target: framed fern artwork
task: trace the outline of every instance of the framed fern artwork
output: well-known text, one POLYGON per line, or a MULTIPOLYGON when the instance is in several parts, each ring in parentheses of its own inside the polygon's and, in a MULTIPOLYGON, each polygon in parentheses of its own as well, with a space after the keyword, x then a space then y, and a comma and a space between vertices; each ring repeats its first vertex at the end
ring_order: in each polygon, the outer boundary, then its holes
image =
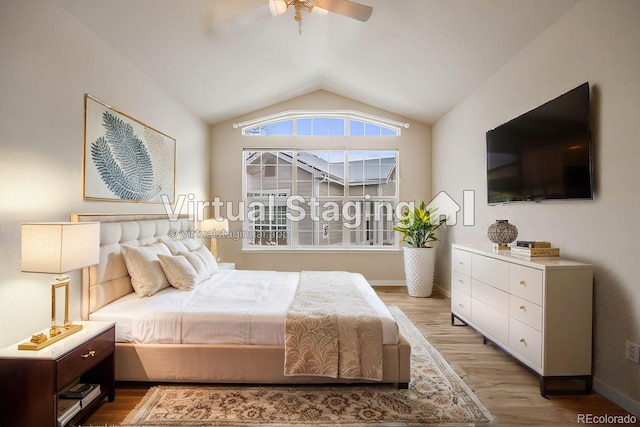
POLYGON ((142 122, 107 105, 88 94, 85 97, 84 171, 83 199, 134 202, 161 203, 166 200, 173 204, 175 200, 175 158, 176 140, 154 129, 142 122))

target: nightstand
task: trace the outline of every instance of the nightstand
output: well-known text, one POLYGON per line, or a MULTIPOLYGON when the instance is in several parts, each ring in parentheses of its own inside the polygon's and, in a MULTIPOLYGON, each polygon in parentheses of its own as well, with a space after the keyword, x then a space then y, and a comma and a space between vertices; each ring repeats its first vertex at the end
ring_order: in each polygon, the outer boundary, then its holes
POLYGON ((218 264, 218 268, 221 270, 235 270, 235 263, 225 262, 219 262, 218 264))
POLYGON ((18 350, 18 343, 0 350, 0 412, 4 425, 57 426, 58 393, 77 382, 100 384, 101 394, 70 419, 67 425, 74 425, 86 418, 97 409, 106 396, 112 402, 115 397, 115 372, 114 368, 115 336, 115 324, 111 322, 88 321, 79 323, 83 325, 82 330, 38 351, 18 350))

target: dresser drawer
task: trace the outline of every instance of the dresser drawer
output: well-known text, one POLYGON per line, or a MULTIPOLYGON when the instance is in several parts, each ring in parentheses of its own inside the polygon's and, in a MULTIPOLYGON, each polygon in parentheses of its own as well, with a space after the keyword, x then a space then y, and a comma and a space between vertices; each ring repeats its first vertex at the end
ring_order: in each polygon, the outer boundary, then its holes
POLYGON ((509 319, 507 315, 498 311, 482 302, 472 299, 471 321, 482 331, 480 332, 488 334, 489 338, 505 345, 508 345, 509 331, 509 319))
POLYGON ((471 253, 457 249, 452 249, 452 270, 463 274, 467 276, 471 276, 471 269, 472 265, 471 258, 471 253))
POLYGON ((483 282, 504 291, 509 291, 509 263, 485 256, 474 254, 472 256, 472 278, 483 282))
POLYGON ((499 311, 505 314, 509 314, 509 294, 493 287, 473 279, 472 282, 472 292, 471 294, 474 300, 478 300, 499 311))
POLYGON ((509 301, 509 316, 539 331, 542 331, 542 307, 529 301, 520 298, 510 294, 509 301))
POLYGON ((543 275, 541 270, 514 264, 511 264, 509 274, 510 280, 509 287, 510 293, 539 305, 542 305, 543 295, 543 288, 542 284, 543 280, 543 275))
POLYGON ((451 279, 451 285, 452 290, 457 290, 466 293, 467 295, 471 295, 471 278, 457 271, 453 271, 451 279))
POLYGON ((56 390, 60 390, 67 386, 76 379, 96 365, 105 358, 114 352, 115 329, 113 327, 90 340, 64 356, 57 361, 57 371, 56 390))
POLYGON ((534 364, 537 368, 542 368, 542 346, 541 333, 530 327, 516 320, 510 318, 509 325, 509 347, 516 352, 534 364))
POLYGON ((451 298, 451 311, 456 314, 460 315, 466 319, 471 319, 471 299, 470 295, 466 294, 453 288, 451 298))

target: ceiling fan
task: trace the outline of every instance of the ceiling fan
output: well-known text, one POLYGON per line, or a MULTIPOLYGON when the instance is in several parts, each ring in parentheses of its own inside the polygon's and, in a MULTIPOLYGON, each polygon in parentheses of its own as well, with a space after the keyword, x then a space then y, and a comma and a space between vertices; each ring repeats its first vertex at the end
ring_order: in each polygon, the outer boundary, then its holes
MULTIPOLYGON (((301 28, 304 11, 311 13, 314 7, 345 16, 364 22, 368 20, 372 14, 373 8, 369 6, 347 0, 269 0, 268 5, 271 16, 276 17, 286 13, 290 6, 295 10, 294 18, 299 24, 299 32, 301 35, 301 28)), ((248 16, 244 17, 242 16, 252 14, 258 9, 263 9, 260 7, 255 10, 236 17, 235 22, 241 25, 254 20, 248 16)))

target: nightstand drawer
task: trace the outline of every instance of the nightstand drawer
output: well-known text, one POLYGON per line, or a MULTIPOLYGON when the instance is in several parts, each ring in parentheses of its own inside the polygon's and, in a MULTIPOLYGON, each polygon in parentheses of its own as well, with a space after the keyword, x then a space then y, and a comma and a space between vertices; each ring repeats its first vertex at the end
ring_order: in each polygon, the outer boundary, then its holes
POLYGON ((59 391, 70 384, 105 358, 114 352, 115 348, 115 329, 111 328, 75 349, 57 361, 57 371, 56 390, 59 391))

